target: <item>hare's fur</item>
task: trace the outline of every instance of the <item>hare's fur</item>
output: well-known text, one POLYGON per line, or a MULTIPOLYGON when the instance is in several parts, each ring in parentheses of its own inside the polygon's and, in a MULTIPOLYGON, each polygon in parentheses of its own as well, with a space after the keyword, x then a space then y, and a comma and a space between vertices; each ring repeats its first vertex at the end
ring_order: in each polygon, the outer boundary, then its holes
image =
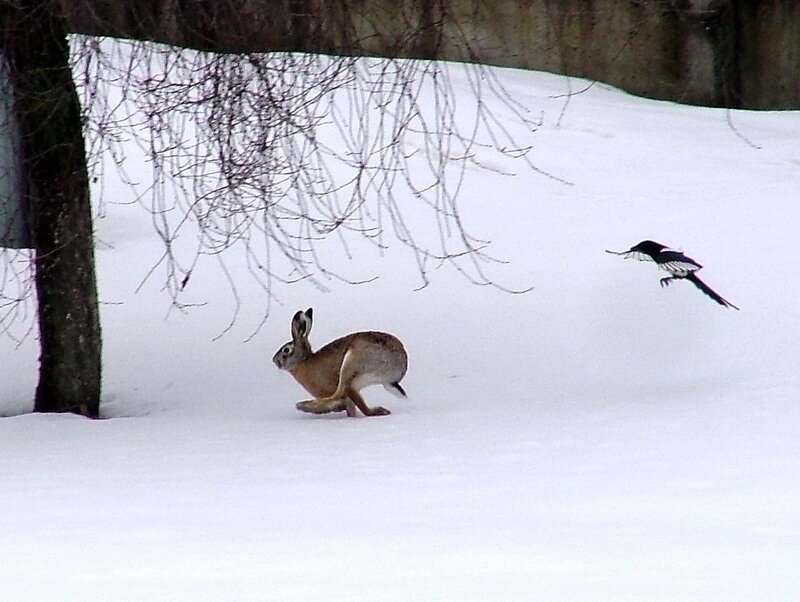
POLYGON ((386 333, 371 331, 353 333, 332 341, 314 353, 307 338, 312 324, 313 313, 310 307, 306 312, 300 311, 295 314, 291 324, 292 340, 281 347, 272 359, 277 367, 288 371, 315 399, 296 403, 297 410, 319 414, 345 410, 350 417, 356 416, 356 407, 368 416, 390 415, 389 410, 379 406, 370 409, 360 394, 360 390, 373 384, 380 384, 393 393, 405 398, 405 393, 399 383, 407 371, 407 354, 401 342, 394 336, 386 333))

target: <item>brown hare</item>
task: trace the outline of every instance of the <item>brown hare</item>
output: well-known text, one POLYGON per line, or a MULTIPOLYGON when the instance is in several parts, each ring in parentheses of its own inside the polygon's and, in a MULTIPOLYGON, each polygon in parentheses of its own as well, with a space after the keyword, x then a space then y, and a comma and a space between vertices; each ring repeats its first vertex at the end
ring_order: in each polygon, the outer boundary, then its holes
POLYGON ((379 406, 369 408, 360 394, 360 390, 370 385, 381 384, 390 392, 402 398, 407 397, 399 382, 407 371, 407 354, 401 342, 394 336, 386 333, 370 331, 352 333, 333 341, 313 353, 308 337, 312 324, 313 313, 310 307, 306 312, 299 311, 294 315, 291 325, 292 340, 281 347, 273 357, 273 361, 278 368, 288 371, 315 399, 296 403, 297 410, 311 413, 320 414, 346 410, 348 417, 356 416, 356 406, 367 416, 379 416, 391 414, 389 410, 379 406))

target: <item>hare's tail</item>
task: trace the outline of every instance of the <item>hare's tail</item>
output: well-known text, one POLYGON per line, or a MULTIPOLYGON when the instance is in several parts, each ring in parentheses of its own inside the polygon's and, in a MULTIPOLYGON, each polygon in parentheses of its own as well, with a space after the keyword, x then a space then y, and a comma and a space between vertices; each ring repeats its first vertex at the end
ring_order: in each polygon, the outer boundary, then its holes
POLYGON ((394 395, 400 398, 407 398, 407 394, 398 382, 383 385, 385 389, 394 395))

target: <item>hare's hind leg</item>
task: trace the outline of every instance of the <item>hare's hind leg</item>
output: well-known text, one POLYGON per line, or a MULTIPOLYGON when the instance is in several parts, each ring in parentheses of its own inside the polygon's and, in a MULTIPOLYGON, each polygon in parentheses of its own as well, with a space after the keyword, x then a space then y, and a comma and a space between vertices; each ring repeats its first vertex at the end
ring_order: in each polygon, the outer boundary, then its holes
POLYGON ((370 408, 360 394, 353 389, 348 389, 347 396, 343 399, 334 397, 315 399, 299 402, 295 405, 297 409, 304 412, 316 414, 322 414, 343 411, 347 412, 348 417, 354 417, 357 415, 356 408, 360 409, 363 414, 367 416, 380 416, 387 415, 391 413, 388 409, 378 406, 370 408))
MULTIPOLYGON (((348 396, 348 401, 350 400, 367 416, 382 416, 392 414, 389 410, 380 406, 375 406, 374 408, 370 408, 366 403, 360 393, 353 389, 350 389, 348 396)), ((352 416, 356 414, 350 414, 350 412, 348 408, 348 415, 352 416)))
MULTIPOLYGON (((320 414, 345 409, 349 417, 356 416, 356 406, 367 416, 378 416, 390 414, 389 410, 381 407, 370 408, 353 385, 353 381, 357 379, 359 371, 359 363, 352 349, 348 349, 343 358, 336 390, 329 396, 312 400, 301 402, 296 405, 297 409, 302 411, 320 414)), ((362 381, 361 386, 365 386, 362 381)))
POLYGON ((296 403, 296 408, 301 411, 318 414, 328 413, 336 411, 346 410, 349 417, 355 416, 355 410, 349 398, 347 389, 356 369, 355 363, 352 358, 352 354, 349 349, 344 355, 339 372, 339 379, 335 391, 330 395, 296 403))
POLYGON ((315 399, 299 402, 296 405, 296 409, 308 413, 321 414, 344 411, 348 409, 347 404, 348 400, 342 399, 336 400, 333 404, 326 398, 324 399, 315 399))
POLYGON ((366 384, 363 379, 361 362, 357 358, 358 354, 351 349, 348 349, 343 358, 339 376, 339 380, 336 391, 330 398, 336 398, 343 394, 346 395, 346 406, 348 417, 354 417, 356 414, 354 406, 357 406, 365 416, 380 416, 390 414, 390 411, 382 407, 370 408, 366 403, 358 390, 366 384))

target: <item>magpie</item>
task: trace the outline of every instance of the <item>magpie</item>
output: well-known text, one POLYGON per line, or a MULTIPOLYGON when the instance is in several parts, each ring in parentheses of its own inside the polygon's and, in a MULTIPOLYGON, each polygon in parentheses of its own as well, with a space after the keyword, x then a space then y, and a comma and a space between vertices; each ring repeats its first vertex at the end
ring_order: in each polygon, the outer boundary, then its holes
POLYGON ((670 249, 664 245, 650 240, 644 240, 626 251, 618 252, 606 250, 607 253, 623 256, 627 258, 635 258, 641 261, 653 260, 662 269, 669 272, 670 276, 660 279, 661 286, 667 286, 674 280, 685 279, 690 281, 705 294, 721 305, 739 310, 739 308, 726 300, 712 289, 699 278, 695 272, 702 268, 701 264, 681 252, 670 249))

